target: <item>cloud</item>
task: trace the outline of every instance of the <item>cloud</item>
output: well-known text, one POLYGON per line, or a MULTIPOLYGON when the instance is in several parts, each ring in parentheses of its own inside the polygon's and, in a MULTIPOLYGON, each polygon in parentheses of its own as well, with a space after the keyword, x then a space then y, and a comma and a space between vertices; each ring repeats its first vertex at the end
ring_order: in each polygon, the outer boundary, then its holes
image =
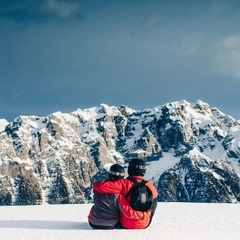
POLYGON ((139 24, 132 32, 134 33, 132 34, 138 33, 142 33, 151 31, 156 27, 160 25, 161 21, 160 16, 151 16, 145 19, 141 22, 139 24))
POLYGON ((229 7, 229 2, 225 0, 213 0, 212 3, 212 12, 214 15, 220 13, 229 7))
POLYGON ((52 15, 60 19, 66 19, 74 17, 74 18, 78 16, 79 12, 79 4, 76 2, 64 2, 56 0, 46 0, 43 9, 46 14, 48 14, 52 15))
POLYGON ((15 100, 21 97, 21 93, 17 93, 11 96, 11 100, 15 100))
POLYGON ((176 54, 182 56, 186 56, 184 57, 191 56, 197 54, 200 48, 201 48, 202 42, 204 37, 200 34, 195 35, 193 34, 188 34, 190 35, 185 35, 181 37, 177 43, 175 41, 175 45, 171 48, 171 53, 176 54))
POLYGON ((235 35, 223 39, 218 43, 214 49, 213 58, 213 70, 218 73, 224 75, 239 79, 240 77, 240 35, 235 35))
POLYGON ((17 22, 25 22, 30 21, 38 23, 57 20, 58 21, 65 21, 78 20, 81 18, 79 2, 76 0, 33 0, 35 1, 29 0, 16 1, 14 0, 2 0, 0 3, 0 17, 13 20, 17 22))

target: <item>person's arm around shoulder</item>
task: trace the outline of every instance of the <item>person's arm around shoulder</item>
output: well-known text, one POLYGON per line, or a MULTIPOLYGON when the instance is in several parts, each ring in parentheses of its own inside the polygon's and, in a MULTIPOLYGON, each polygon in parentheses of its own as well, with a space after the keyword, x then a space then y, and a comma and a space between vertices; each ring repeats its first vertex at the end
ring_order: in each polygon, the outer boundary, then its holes
POLYGON ((115 181, 111 181, 97 182, 93 184, 93 191, 100 192, 98 193, 105 194, 112 194, 117 193, 117 194, 121 193, 122 187, 122 182, 121 180, 117 180, 115 181))

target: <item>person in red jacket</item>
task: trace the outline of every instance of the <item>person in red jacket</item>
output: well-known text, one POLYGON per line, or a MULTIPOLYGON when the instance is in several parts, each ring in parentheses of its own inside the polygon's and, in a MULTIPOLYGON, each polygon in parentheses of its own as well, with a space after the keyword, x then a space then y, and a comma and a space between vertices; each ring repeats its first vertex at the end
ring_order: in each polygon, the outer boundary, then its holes
MULTIPOLYGON (((144 180, 143 176, 145 175, 146 169, 146 162, 141 159, 132 159, 129 164, 128 169, 128 173, 129 177, 127 178, 114 181, 107 181, 100 183, 100 182, 93 184, 93 191, 103 194, 113 194, 113 193, 122 195, 126 196, 132 187, 134 183, 129 178, 135 179, 138 182, 144 180)), ((157 190, 151 181, 148 181, 146 185, 151 189, 153 196, 154 200, 151 209, 146 212, 142 212, 143 215, 141 219, 133 218, 128 218, 120 211, 120 222, 123 228, 130 229, 143 229, 149 226, 151 222, 157 206, 157 202, 158 194, 157 190)), ((129 203, 131 199, 127 199, 129 203)))
MULTIPOLYGON (((124 216, 128 219, 143 219, 143 212, 133 210, 128 202, 124 196, 120 194, 101 194, 94 191, 94 204, 92 207, 88 216, 88 221, 90 226, 95 229, 108 229, 121 228, 119 221, 119 213, 124 216)), ((108 179, 104 182, 112 182, 116 180, 124 178, 125 172, 122 166, 118 164, 115 164, 111 166, 108 179)))

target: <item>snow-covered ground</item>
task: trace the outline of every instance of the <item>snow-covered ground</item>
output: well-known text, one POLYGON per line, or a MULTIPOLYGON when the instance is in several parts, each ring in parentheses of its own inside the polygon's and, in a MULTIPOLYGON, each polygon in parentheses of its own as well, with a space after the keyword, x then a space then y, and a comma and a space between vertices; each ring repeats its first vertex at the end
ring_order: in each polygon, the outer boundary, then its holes
POLYGON ((0 240, 58 240, 88 240, 98 239, 111 240, 115 239, 128 240, 144 240, 149 239, 153 240, 157 239, 168 240, 240 240, 240 204, 204 204, 182 203, 159 203, 157 210, 151 225, 147 229, 141 230, 127 230, 123 229, 117 230, 94 230, 88 225, 87 218, 88 213, 92 205, 91 204, 75 205, 53 205, 31 206, 4 206, 0 207, 0 240))

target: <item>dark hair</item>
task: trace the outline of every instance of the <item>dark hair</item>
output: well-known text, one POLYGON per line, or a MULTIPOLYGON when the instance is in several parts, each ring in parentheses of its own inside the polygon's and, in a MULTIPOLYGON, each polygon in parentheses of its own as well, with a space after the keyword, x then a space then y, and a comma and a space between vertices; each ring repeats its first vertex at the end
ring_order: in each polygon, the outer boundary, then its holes
POLYGON ((109 180, 116 180, 124 178, 125 174, 125 172, 124 167, 118 164, 114 164, 110 167, 109 174, 109 180))
POLYGON ((131 176, 144 176, 144 175, 146 171, 146 162, 144 160, 140 159, 132 159, 129 164, 128 169, 128 175, 131 176))

